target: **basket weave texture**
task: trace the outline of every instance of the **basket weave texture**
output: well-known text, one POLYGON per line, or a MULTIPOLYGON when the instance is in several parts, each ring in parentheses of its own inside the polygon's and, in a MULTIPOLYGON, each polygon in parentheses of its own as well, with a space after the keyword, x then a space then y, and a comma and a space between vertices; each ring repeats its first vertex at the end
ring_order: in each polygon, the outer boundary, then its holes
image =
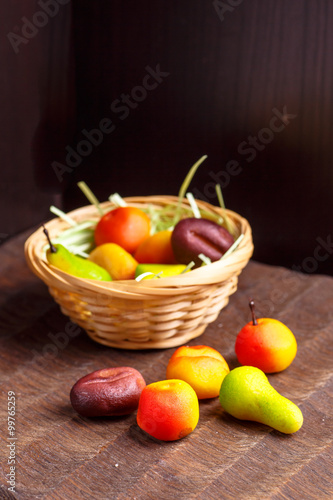
MULTIPOLYGON (((41 228, 31 235, 25 243, 25 256, 30 269, 48 286, 50 294, 59 305, 63 313, 85 330, 91 338, 99 343, 112 347, 126 349, 162 349, 181 345, 201 335, 209 323, 213 322, 229 300, 229 296, 237 290, 238 276, 249 260, 253 252, 252 232, 248 221, 233 211, 225 210, 236 238, 240 235, 245 234, 238 247, 224 259, 175 277, 138 281, 133 280, 104 282, 78 278, 63 272, 48 264, 45 257, 45 236, 41 228)), ((141 208, 151 206, 159 208, 171 205, 176 207, 179 198, 170 196, 125 197, 126 204, 141 208)), ((78 223, 84 220, 98 220, 99 216, 94 206, 90 205, 73 211, 67 214, 78 223)), ((70 226, 57 217, 45 224, 52 239, 70 226)), ((223 216, 223 211, 219 208, 202 201, 196 200, 198 207, 213 215, 223 216)), ((100 204, 105 209, 114 207, 110 201, 100 204)), ((182 206, 189 208, 188 201, 183 201, 182 206)))

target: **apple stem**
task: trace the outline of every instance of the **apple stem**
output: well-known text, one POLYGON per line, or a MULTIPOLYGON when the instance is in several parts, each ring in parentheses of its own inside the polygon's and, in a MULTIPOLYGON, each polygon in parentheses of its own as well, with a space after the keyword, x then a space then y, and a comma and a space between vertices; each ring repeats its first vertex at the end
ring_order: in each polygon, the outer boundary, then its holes
POLYGON ((253 325, 257 325, 258 324, 255 314, 255 304, 253 300, 252 299, 249 303, 250 310, 251 310, 253 325))
POLYGON ((53 244, 52 244, 48 231, 43 224, 43 230, 44 234, 45 234, 50 246, 50 249, 51 253, 56 253, 57 251, 53 244))

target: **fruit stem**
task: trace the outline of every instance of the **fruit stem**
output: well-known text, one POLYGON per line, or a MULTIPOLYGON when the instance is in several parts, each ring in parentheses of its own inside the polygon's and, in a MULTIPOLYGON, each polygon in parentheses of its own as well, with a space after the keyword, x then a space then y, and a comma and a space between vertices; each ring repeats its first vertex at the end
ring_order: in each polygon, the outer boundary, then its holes
POLYGON ((41 226, 43 226, 43 230, 44 234, 45 234, 50 246, 50 249, 51 253, 56 253, 57 251, 56 249, 52 243, 47 229, 46 229, 44 225, 41 226))
POLYGON ((253 325, 257 325, 258 324, 255 314, 255 304, 253 300, 252 299, 249 303, 250 311, 251 309, 252 319, 253 325))

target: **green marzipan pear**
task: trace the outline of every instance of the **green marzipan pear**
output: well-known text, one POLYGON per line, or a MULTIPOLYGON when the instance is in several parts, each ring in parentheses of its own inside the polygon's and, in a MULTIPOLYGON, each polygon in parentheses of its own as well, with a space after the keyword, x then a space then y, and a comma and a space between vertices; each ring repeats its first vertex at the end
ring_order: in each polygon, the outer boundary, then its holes
POLYGON ((283 433, 288 434, 294 433, 300 429, 303 423, 303 416, 301 410, 292 402, 278 393, 270 384, 264 372, 257 368, 250 366, 244 366, 233 369, 227 374, 222 383, 219 396, 221 405, 226 412, 239 419, 259 422, 267 425, 283 433))
POLYGON ((47 250, 46 254, 48 262, 55 267, 74 276, 81 278, 98 280, 103 281, 111 281, 112 279, 109 273, 103 268, 92 262, 70 252, 67 248, 60 244, 52 244, 51 248, 47 250))

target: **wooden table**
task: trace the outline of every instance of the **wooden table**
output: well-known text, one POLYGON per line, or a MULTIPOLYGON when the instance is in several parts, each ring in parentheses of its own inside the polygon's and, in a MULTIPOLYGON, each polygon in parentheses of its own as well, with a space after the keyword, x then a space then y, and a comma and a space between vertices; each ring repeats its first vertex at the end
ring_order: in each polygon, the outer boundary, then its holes
POLYGON ((232 368, 238 365, 234 352, 235 335, 249 319, 248 299, 255 298, 259 315, 274 317, 286 323, 295 333, 298 343, 298 354, 290 367, 283 372, 268 377, 277 390, 300 406, 304 416, 304 426, 294 435, 284 435, 261 424, 236 420, 223 411, 217 399, 200 401, 200 421, 194 432, 178 442, 160 442, 143 433, 136 424, 135 414, 126 417, 89 419, 78 416, 70 405, 69 392, 75 381, 83 375, 100 368, 119 365, 133 366, 141 372, 148 383, 165 378, 166 365, 174 349, 154 351, 127 351, 108 348, 93 342, 78 326, 75 330, 50 297, 46 287, 27 268, 23 254, 23 244, 27 233, 6 242, 0 249, 1 402, 1 498, 34 499, 171 499, 285 499, 316 500, 333 498, 332 475, 332 345, 333 323, 333 277, 313 275, 304 276, 285 269, 250 262, 240 277, 238 290, 215 322, 208 327, 205 333, 191 344, 207 344, 219 350, 232 368), (14 391, 16 400, 16 416, 15 446, 11 448, 7 426, 7 391, 14 391), (9 492, 6 474, 10 473, 8 461, 10 450, 15 454, 15 494, 9 492), (70 330, 73 336, 63 334, 70 330))

